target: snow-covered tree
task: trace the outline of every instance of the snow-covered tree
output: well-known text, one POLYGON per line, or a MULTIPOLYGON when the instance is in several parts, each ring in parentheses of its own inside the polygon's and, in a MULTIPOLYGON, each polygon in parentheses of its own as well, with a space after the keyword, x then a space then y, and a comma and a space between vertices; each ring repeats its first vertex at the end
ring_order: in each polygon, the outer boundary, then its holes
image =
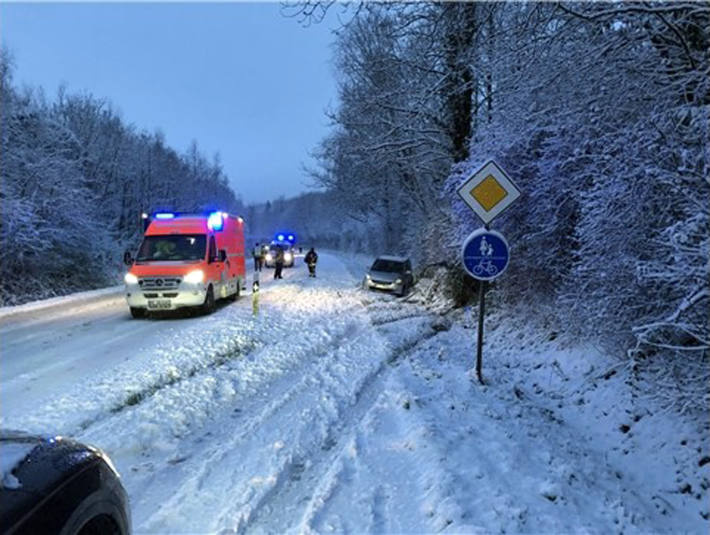
POLYGON ((0 298, 4 304, 88 288, 116 281, 123 249, 135 245, 141 231, 140 215, 143 211, 165 208, 188 211, 216 208, 241 213, 243 206, 229 186, 218 156, 209 162, 194 144, 184 156, 165 145, 162 135, 139 132, 124 123, 108 102, 85 94, 69 95, 62 89, 54 102, 48 103, 41 91, 17 91, 12 84, 12 64, 8 53, 4 50, 0 58, 1 107, 0 188, 0 263, 1 267, 0 298))
MULTIPOLYGON (((426 262, 444 260, 449 266, 457 266, 461 239, 480 224, 455 195, 457 185, 491 156, 505 167, 524 191, 521 200, 493 224, 510 239, 514 261, 495 287, 506 306, 518 306, 573 333, 628 351, 634 358, 659 356, 692 369, 706 369, 709 344, 708 235, 709 188, 708 175, 709 44, 710 8, 702 3, 531 3, 481 3, 355 4, 336 42, 336 63, 340 80, 340 105, 333 114, 334 130, 321 146, 321 181, 344 208, 388 234, 387 214, 380 199, 388 191, 401 226, 399 243, 426 262)), ((308 20, 321 18, 328 3, 302 2, 300 14, 308 20)))

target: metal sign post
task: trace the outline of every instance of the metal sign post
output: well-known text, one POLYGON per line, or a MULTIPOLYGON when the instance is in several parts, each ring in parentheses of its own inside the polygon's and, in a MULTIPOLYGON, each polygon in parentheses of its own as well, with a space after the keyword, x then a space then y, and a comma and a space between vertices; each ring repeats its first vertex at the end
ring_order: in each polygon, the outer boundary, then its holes
POLYGON ((462 253, 463 264, 466 271, 473 277, 479 280, 479 309, 476 364, 476 372, 479 382, 483 383, 482 374, 482 357, 484 314, 485 310, 485 293, 488 281, 492 281, 503 273, 507 267, 509 260, 509 248, 506 240, 500 233, 484 228, 473 232, 464 242, 462 253))
POLYGON ((476 364, 476 374, 480 383, 483 384, 482 371, 482 359, 483 337, 484 318, 485 298, 485 294, 487 283, 484 279, 479 282, 479 313, 478 322, 477 341, 476 364))
POLYGON ((464 242, 462 250, 462 258, 464 267, 471 276, 479 281, 479 309, 476 356, 476 374, 479 381, 483 385, 482 368, 483 333, 485 306, 485 294, 488 282, 500 276, 507 267, 509 259, 509 245, 500 233, 490 230, 489 223, 519 198, 521 192, 500 166, 495 161, 490 160, 466 180, 458 189, 458 194, 483 222, 486 227, 473 232, 464 242))

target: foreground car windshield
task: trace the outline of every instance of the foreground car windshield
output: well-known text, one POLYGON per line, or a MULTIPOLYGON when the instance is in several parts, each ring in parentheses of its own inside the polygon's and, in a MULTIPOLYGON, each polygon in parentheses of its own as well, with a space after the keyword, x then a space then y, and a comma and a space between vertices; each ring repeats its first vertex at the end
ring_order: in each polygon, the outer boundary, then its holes
POLYGON ((205 255, 206 243, 206 239, 205 235, 170 235, 166 236, 149 236, 145 238, 138 252, 137 261, 174 261, 197 260, 203 259, 205 255))
POLYGON ((401 272, 405 269, 403 263, 391 260, 377 259, 372 266, 371 270, 375 271, 386 272, 401 272))

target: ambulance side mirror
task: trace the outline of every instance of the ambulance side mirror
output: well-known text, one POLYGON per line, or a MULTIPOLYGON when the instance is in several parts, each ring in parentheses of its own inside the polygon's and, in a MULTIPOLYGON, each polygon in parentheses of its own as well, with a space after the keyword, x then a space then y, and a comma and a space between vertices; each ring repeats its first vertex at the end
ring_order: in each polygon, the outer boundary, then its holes
POLYGON ((134 260, 130 251, 125 251, 123 257, 123 261, 125 265, 129 266, 133 264, 134 260))
POLYGON ((219 262, 225 262, 227 258, 227 255, 226 250, 222 249, 220 249, 218 254, 218 258, 219 262))

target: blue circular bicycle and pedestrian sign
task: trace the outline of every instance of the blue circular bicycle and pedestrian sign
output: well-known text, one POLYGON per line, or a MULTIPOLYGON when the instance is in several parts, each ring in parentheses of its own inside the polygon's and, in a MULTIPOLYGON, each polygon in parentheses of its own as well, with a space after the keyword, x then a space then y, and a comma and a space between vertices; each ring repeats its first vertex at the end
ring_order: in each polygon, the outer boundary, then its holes
POLYGON ((463 244, 462 255, 464 267, 471 276, 479 280, 488 281, 494 280, 505 271, 509 261, 509 247, 507 242, 500 232, 483 229, 479 229, 470 234, 463 244))

